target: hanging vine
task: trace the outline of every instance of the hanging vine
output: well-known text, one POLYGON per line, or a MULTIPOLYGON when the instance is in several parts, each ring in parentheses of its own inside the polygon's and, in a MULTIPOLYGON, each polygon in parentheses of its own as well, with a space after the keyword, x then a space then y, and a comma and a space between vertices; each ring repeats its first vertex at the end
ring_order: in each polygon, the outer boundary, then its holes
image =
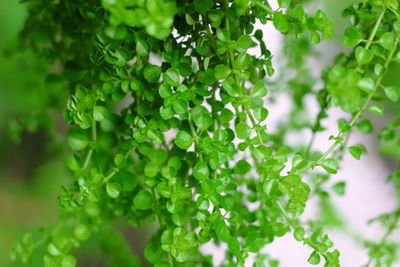
MULTIPOLYGON (((62 187, 59 194, 60 218, 56 225, 41 233, 26 234, 13 248, 13 257, 27 263, 40 246, 47 248, 43 255, 44 266, 76 266, 75 250, 93 235, 99 235, 118 218, 135 227, 152 222, 157 222, 157 230, 144 251, 145 258, 155 266, 213 266, 212 257, 203 254, 199 247, 209 242, 228 244, 222 266, 243 266, 246 261, 252 261, 254 266, 277 266, 277 261, 261 251, 276 239, 291 233, 294 239, 312 249, 308 259, 309 264, 319 264, 322 258, 326 266, 340 266, 340 254, 319 222, 301 220, 309 196, 322 190, 308 179, 321 170, 327 179, 338 172, 343 153, 348 153, 358 160, 366 150, 362 145, 348 146, 346 140, 352 131, 371 132, 371 123, 365 114, 383 115, 383 99, 398 102, 400 92, 397 86, 383 84, 383 79, 391 63, 399 60, 400 20, 397 0, 359 1, 343 12, 349 19, 349 27, 345 30, 342 44, 353 48, 350 52, 338 56, 333 65, 325 70, 321 79, 314 79, 307 67, 305 58, 311 51, 311 46, 332 38, 334 31, 333 24, 321 9, 310 15, 304 10, 302 1, 278 0, 279 8, 273 9, 267 1, 255 0, 145 0, 59 1, 27 0, 29 16, 21 36, 23 43, 48 60, 47 90, 69 91, 64 118, 71 127, 67 135, 67 143, 71 152, 66 164, 75 178, 73 185, 62 187), (296 43, 296 49, 288 53, 287 67, 294 71, 288 81, 289 95, 295 104, 287 125, 276 132, 270 130, 267 122, 269 94, 275 94, 269 85, 281 81, 273 79, 274 69, 284 66, 273 66, 271 53, 265 43, 270 37, 255 27, 256 22, 270 25, 296 43), (322 152, 314 150, 313 139, 322 129, 321 120, 328 118, 326 110, 337 105, 352 117, 338 121, 338 132, 331 135, 329 148, 322 152), (311 95, 317 99, 321 109, 317 117, 303 124, 297 122, 306 95, 311 95), (284 143, 291 129, 308 128, 313 137, 299 148, 284 143), (323 89, 315 91, 317 81, 323 81, 323 89), (257 53, 248 53, 252 47, 257 53)), ((395 262, 398 245, 387 241, 399 223, 399 209, 383 217, 389 230, 378 243, 366 243, 372 260, 367 264, 395 262)), ((120 249, 117 254, 124 266, 142 266, 127 249, 120 249)), ((389 125, 382 136, 399 141, 398 124, 389 125)), ((108 239, 118 247, 128 246, 118 237, 108 239)), ((391 178, 400 182, 398 169, 391 178)), ((336 185, 336 190, 343 191, 344 182, 336 185)))

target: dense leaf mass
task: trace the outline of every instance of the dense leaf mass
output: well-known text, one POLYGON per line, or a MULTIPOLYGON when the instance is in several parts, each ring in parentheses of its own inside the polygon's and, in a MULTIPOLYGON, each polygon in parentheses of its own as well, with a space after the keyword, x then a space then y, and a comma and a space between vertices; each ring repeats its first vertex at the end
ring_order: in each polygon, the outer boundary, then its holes
MULTIPOLYGON (((302 1, 278 0, 279 8, 273 10, 266 0, 138 0, 66 1, 26 0, 29 6, 29 17, 21 37, 24 43, 48 60, 52 84, 69 92, 64 118, 71 128, 68 134, 68 145, 72 151, 67 164, 76 179, 74 185, 60 189, 59 203, 62 214, 58 224, 45 235, 28 235, 13 248, 13 256, 27 262, 39 245, 45 247, 44 266, 73 266, 77 264, 73 249, 118 218, 135 227, 154 221, 159 227, 144 252, 146 259, 155 266, 213 266, 212 257, 203 255, 198 247, 209 242, 228 244, 222 266, 243 266, 249 258, 255 266, 277 266, 278 262, 261 251, 277 238, 292 232, 294 239, 311 248, 308 263, 319 264, 321 260, 327 267, 340 266, 340 254, 318 220, 302 221, 301 216, 311 193, 323 197, 325 182, 340 169, 340 161, 345 150, 358 160, 366 150, 360 144, 346 148, 346 139, 354 127, 365 133, 371 133, 371 122, 363 117, 366 110, 378 115, 384 113, 382 104, 371 105, 371 101, 389 100, 399 101, 400 90, 395 86, 382 84, 382 80, 392 61, 399 60, 400 20, 397 0, 360 1, 344 11, 350 24, 343 34, 342 44, 353 48, 352 52, 338 56, 333 66, 326 69, 322 77, 323 89, 316 91, 305 60, 312 52, 311 45, 332 38, 334 31, 332 23, 323 11, 318 10, 312 14, 305 12, 302 1), (285 36, 287 61, 276 67, 293 72, 293 78, 284 80, 295 107, 276 132, 270 130, 265 122, 270 112, 263 101, 279 93, 271 78, 275 73, 271 60, 273 56, 264 43, 270 38, 254 27, 257 22, 270 23, 285 36), (338 121, 339 129, 327 151, 321 153, 312 149, 312 144, 296 147, 285 144, 286 135, 292 130, 307 129, 314 135, 323 130, 321 124, 331 106, 337 106, 351 114, 351 119, 338 121), (321 109, 314 123, 298 120, 304 110, 303 99, 308 94, 316 97, 321 109), (296 44, 294 49, 287 49, 288 43, 296 44), (255 49, 255 55, 248 50, 255 49)), ((385 238, 380 244, 369 242, 371 262, 393 262, 396 258, 382 252, 383 248, 391 250, 385 238)), ((398 121, 385 128, 380 138, 399 139, 398 121)), ((397 224, 400 215, 398 211, 387 215, 389 236, 397 224)), ((143 266, 126 253, 122 266, 143 266)), ((344 194, 345 182, 338 182, 332 187, 334 192, 344 194)), ((400 183, 400 174, 398 170, 390 178, 400 183)), ((125 253, 126 248, 114 253, 125 253)))

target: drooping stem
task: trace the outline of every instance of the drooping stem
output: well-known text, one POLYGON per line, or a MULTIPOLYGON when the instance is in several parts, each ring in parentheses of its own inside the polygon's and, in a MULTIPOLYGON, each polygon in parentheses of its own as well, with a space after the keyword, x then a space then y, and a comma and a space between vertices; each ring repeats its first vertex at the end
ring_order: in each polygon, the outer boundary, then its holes
MULTIPOLYGON (((389 226, 387 230, 379 242, 377 246, 380 247, 382 246, 397 227, 397 225, 400 219, 400 210, 396 210, 398 211, 395 211, 395 216, 392 223, 389 226)), ((372 263, 374 260, 374 258, 370 258, 368 262, 365 266, 365 267, 369 267, 372 263)))
MULTIPOLYGON (((300 173, 306 171, 315 167, 322 163, 324 159, 325 159, 335 150, 338 145, 342 144, 343 140, 345 139, 346 135, 350 134, 353 127, 359 118, 366 109, 367 108, 375 93, 375 91, 379 86, 385 74, 380 74, 375 83, 373 92, 369 94, 361 107, 353 116, 348 125, 349 129, 346 131, 340 131, 337 137, 335 142, 330 146, 326 152, 322 154, 320 158, 314 162, 311 162, 304 167, 299 170, 300 173)), ((371 45, 372 41, 383 18, 386 9, 384 8, 381 13, 378 19, 372 32, 368 42, 365 47, 367 48, 371 45)), ((392 61, 396 50, 397 49, 393 49, 390 53, 385 62, 384 67, 387 68, 392 61)), ((396 48, 400 40, 400 35, 397 35, 395 42, 395 48, 396 48)))

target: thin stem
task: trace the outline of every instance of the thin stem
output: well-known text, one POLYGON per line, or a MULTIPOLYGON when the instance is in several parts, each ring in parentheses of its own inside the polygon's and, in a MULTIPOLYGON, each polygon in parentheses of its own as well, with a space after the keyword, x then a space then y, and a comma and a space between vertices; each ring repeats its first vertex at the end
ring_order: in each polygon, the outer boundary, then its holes
MULTIPOLYGON (((119 169, 118 167, 114 167, 112 171, 104 178, 103 184, 108 182, 114 175, 118 173, 119 169)), ((124 155, 124 159, 125 161, 128 157, 131 152, 132 154, 132 149, 134 148, 129 148, 131 149, 128 149, 124 155)))
POLYGON ((374 38, 381 23, 385 13, 386 9, 386 7, 384 7, 381 12, 379 16, 377 21, 376 22, 369 38, 365 47, 365 49, 369 49, 369 48, 372 44, 374 38))
POLYGON ((316 136, 316 132, 314 129, 312 132, 312 135, 308 144, 306 148, 305 155, 306 160, 309 156, 310 152, 315 140, 316 136))
POLYGON ((199 148, 198 140, 199 138, 196 132, 191 118, 190 113, 189 114, 188 121, 191 132, 194 138, 195 144, 195 148, 199 157, 201 161, 203 161, 203 157, 201 153, 198 148, 199 148))
MULTIPOLYGON (((241 103, 241 105, 243 109, 249 118, 252 124, 252 128, 255 130, 259 140, 260 144, 263 144, 263 140, 261 134, 258 129, 256 129, 257 124, 249 109, 246 104, 241 103)), ((243 91, 241 86, 240 85, 240 81, 236 74, 234 74, 235 81, 240 88, 240 93, 243 99, 243 91)), ((232 50, 229 51, 230 61, 230 65, 233 70, 233 68, 234 56, 232 50)), ((228 19, 227 21, 227 25, 229 25, 228 19)))
POLYGON ((174 264, 171 253, 169 251, 168 254, 168 260, 171 267, 174 267, 174 264))
MULTIPOLYGON (((86 155, 83 166, 82 165, 81 171, 87 168, 89 164, 94 151, 93 146, 92 149, 91 147, 86 155)), ((92 145, 96 142, 97 138, 97 125, 95 120, 93 118, 92 127, 92 145)))
POLYGON ((327 106, 321 106, 321 109, 318 114, 315 122, 311 129, 312 131, 312 135, 308 144, 306 148, 305 154, 305 158, 308 159, 311 151, 311 149, 315 141, 317 133, 320 127, 320 124, 323 117, 324 119, 324 113, 325 115, 327 106))
MULTIPOLYGON (((157 210, 158 204, 157 206, 158 201, 156 201, 155 204, 155 216, 160 228, 161 229, 165 229, 165 225, 163 225, 160 219, 160 218, 156 212, 157 210)), ((168 260, 171 267, 174 267, 174 264, 172 256, 170 252, 168 252, 168 260)), ((158 197, 156 192, 154 188, 152 187, 151 189, 152 193, 156 198, 157 199, 158 197)))
POLYGON ((278 207, 281 211, 281 212, 283 215, 283 216, 289 225, 294 229, 297 227, 295 226, 285 210, 282 205, 279 201, 276 201, 276 203, 278 207))
POLYGON ((94 150, 92 149, 94 148, 90 148, 85 158, 84 163, 81 169, 82 170, 83 170, 87 168, 89 164, 94 150))
MULTIPOLYGON (((305 171, 316 166, 322 162, 328 155, 330 155, 342 141, 342 139, 346 132, 340 132, 335 143, 315 162, 307 165, 299 171, 305 171)), ((367 41, 364 49, 369 49, 372 44, 375 37, 378 29, 383 19, 387 7, 384 7, 381 12, 367 41)), ((374 93, 371 93, 367 98, 362 107, 352 118, 348 125, 350 126, 349 133, 357 120, 365 110, 372 98, 374 93)), ((308 157, 313 142, 315 138, 315 131, 313 131, 313 134, 309 144, 306 150, 306 158, 308 157)), ((385 66, 386 68, 393 57, 394 49, 389 56, 389 60, 386 61, 385 66)), ((380 84, 380 80, 384 77, 381 75, 376 82, 375 87, 380 84)), ((396 44, 399 42, 397 40, 396 44)))
POLYGON ((273 13, 274 11, 269 7, 264 4, 257 1, 254 2, 255 4, 256 5, 268 12, 273 13))
POLYGON ((94 143, 97 139, 97 124, 95 120, 93 118, 92 129, 92 140, 94 143))
MULTIPOLYGON (((285 220, 288 224, 294 231, 296 227, 297 227, 290 218, 288 214, 282 205, 279 201, 280 200, 276 200, 274 201, 280 210, 285 220)), ((304 243, 316 251, 318 251, 319 254, 323 256, 326 261, 327 259, 326 254, 322 251, 319 250, 309 239, 305 239, 304 242, 304 243)), ((257 159, 255 158, 253 154, 252 155, 252 156, 256 166, 258 167, 259 163, 257 159)), ((263 202, 262 204, 264 204, 263 202)))
POLYGON ((118 171, 116 169, 112 169, 114 170, 108 175, 104 178, 104 182, 102 183, 107 183, 118 171))
MULTIPOLYGON (((395 213, 395 217, 392 223, 388 228, 384 235, 381 239, 379 243, 378 242, 378 247, 380 247, 385 243, 387 239, 397 227, 397 224, 400 218, 400 210, 397 210, 395 213)), ((370 265, 374 260, 374 258, 370 258, 368 262, 365 266, 365 267, 369 267, 370 265)))
MULTIPOLYGON (((283 207, 279 201, 275 201, 275 202, 283 215, 284 219, 293 230, 297 227, 296 226, 293 222, 288 215, 286 211, 283 207)), ((316 246, 308 239, 303 239, 304 243, 311 247, 327 260, 326 254, 322 251, 316 246)))
MULTIPOLYGON (((342 143, 342 141, 346 135, 350 134, 351 131, 357 120, 366 109, 369 103, 372 99, 375 92, 375 90, 370 94, 369 94, 367 98, 362 106, 358 111, 352 118, 349 123, 349 129, 347 132, 341 131, 338 135, 334 144, 332 144, 329 148, 317 161, 313 162, 310 163, 301 169, 300 168, 299 172, 303 172, 312 168, 318 165, 334 151, 338 145, 342 143)), ((396 49, 393 49, 390 53, 388 57, 385 62, 384 67, 387 68, 392 60, 396 49)), ((376 89, 380 84, 384 76, 382 73, 377 79, 375 85, 374 84, 374 89, 376 89)), ((395 42, 395 43, 396 48, 400 40, 400 35, 398 35, 395 42)))
POLYGON ((247 106, 248 105, 243 105, 244 110, 246 111, 247 115, 249 118, 252 124, 252 128, 255 129, 257 135, 261 145, 262 143, 263 145, 263 140, 261 134, 258 129, 256 129, 254 128, 258 125, 257 124, 250 111, 247 106))

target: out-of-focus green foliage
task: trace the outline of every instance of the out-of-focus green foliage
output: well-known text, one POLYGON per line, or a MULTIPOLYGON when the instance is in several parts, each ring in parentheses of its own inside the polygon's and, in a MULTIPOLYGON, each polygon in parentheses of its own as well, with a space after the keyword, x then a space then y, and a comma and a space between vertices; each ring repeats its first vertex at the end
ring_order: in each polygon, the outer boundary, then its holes
MULTIPOLYGON (((43 78, 43 72, 46 71, 44 60, 39 58, 30 50, 19 50, 17 46, 18 35, 23 26, 26 15, 26 9, 16 1, 10 0, 4 0, 0 6, 0 130, 0 189, 0 266, 20 266, 19 262, 11 263, 9 255, 12 243, 25 232, 55 220, 57 203, 55 199, 59 186, 65 181, 68 176, 67 170, 64 165, 64 159, 63 154, 51 153, 51 148, 46 146, 47 140, 43 135, 33 135, 37 130, 35 113, 42 109, 47 109, 43 104, 37 89, 37 85, 43 78), (20 116, 27 117, 22 121, 26 122, 30 120, 27 115, 31 115, 33 119, 31 125, 26 125, 26 129, 31 133, 25 135, 20 146, 12 142, 8 136, 7 131, 9 124, 15 124, 15 118, 20 116), (42 145, 34 143, 42 141, 42 145), (50 153, 54 159, 49 159, 50 153)), ((41 266, 39 263, 31 266, 41 266)))

